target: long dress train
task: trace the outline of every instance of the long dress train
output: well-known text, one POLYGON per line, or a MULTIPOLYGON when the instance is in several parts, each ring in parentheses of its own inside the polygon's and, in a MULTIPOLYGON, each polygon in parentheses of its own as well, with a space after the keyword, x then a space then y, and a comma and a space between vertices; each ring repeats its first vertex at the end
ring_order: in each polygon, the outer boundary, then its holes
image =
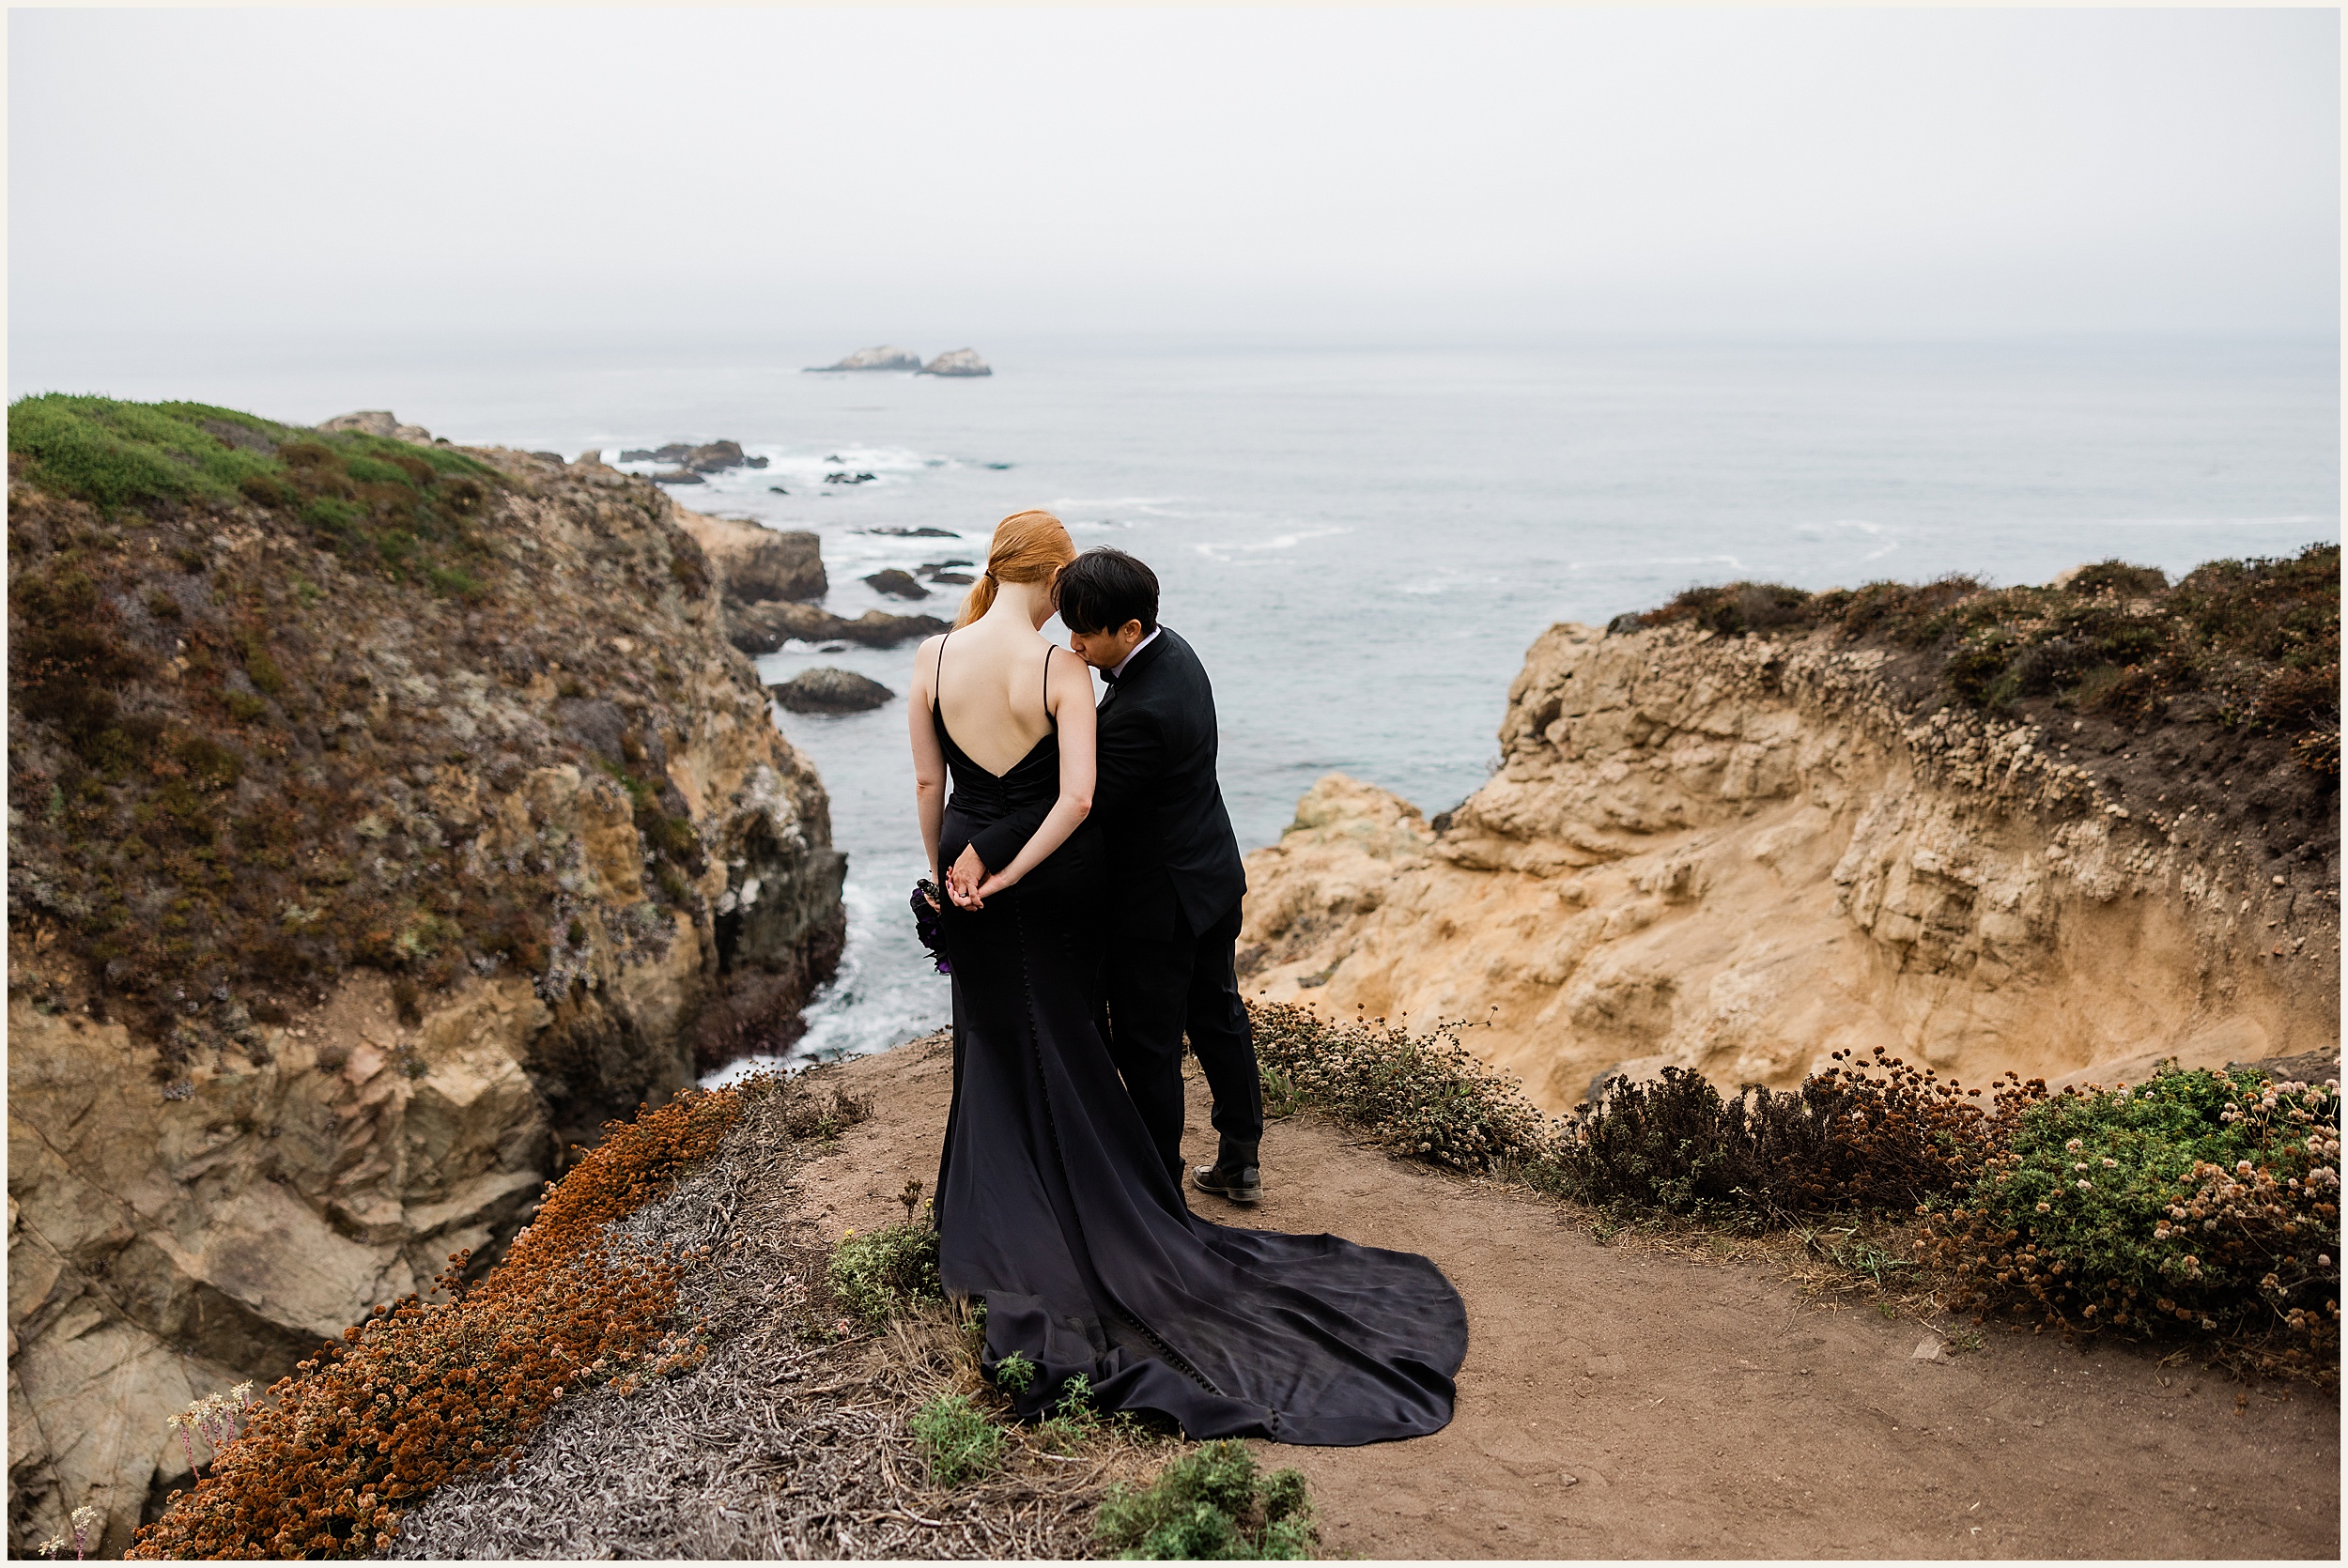
MULTIPOLYGON (((954 1091, 936 1190, 943 1285, 986 1300, 986 1366, 1016 1352, 1040 1371, 1015 1401, 1023 1415, 1043 1412, 1082 1374, 1102 1408, 1162 1412, 1192 1437, 1259 1437, 1297 1444, 1351 1445, 1424 1435, 1446 1425, 1467 1339, 1459 1294, 1429 1259, 1341 1240, 1221 1226, 1194 1215, 1160 1159, 1095 1027, 1104 989, 1104 929, 1115 910, 1098 831, 1089 822, 1036 870, 976 913, 945 908, 941 933, 952 972, 954 1091)), ((1051 734, 1001 776, 977 766, 936 720, 954 785, 941 832, 940 865, 951 865, 977 828, 1058 789, 1058 740, 1051 734)))

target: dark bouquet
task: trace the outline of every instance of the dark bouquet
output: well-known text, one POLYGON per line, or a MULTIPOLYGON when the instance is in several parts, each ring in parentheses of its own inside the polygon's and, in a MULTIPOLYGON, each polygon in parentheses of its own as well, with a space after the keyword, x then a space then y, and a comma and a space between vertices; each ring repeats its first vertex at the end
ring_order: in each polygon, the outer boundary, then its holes
POLYGON ((941 908, 944 896, 936 884, 924 877, 917 884, 911 896, 910 904, 916 922, 917 935, 934 959, 936 972, 940 974, 951 974, 951 969, 943 947, 941 932, 941 908))

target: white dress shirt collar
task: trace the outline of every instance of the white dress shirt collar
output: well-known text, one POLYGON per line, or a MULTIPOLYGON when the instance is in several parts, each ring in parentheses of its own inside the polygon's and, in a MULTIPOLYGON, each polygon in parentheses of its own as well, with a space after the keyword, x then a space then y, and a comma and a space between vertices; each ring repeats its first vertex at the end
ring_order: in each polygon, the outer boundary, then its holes
POLYGON ((1147 648, 1160 634, 1162 627, 1153 627, 1151 631, 1145 637, 1122 661, 1110 671, 1112 676, 1121 679, 1123 672, 1143 649, 1147 648))

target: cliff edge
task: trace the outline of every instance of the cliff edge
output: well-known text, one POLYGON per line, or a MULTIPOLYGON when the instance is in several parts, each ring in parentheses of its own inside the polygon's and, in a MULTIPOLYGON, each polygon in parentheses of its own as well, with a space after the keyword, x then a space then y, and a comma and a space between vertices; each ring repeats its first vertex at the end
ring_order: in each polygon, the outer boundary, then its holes
POLYGON ((1975 1084, 2011 1068, 2028 1077, 2143 1075, 2164 1054, 2194 1067, 2338 1048, 2338 550, 2331 546, 2286 562, 2215 562, 2176 586, 2116 562, 2060 587, 1990 593, 1964 581, 1813 596, 1754 584, 1698 592, 1608 630, 1561 623, 1537 638, 1509 693, 1499 771, 1461 806, 1430 822, 1409 802, 1338 775, 1317 783, 1278 844, 1251 854, 1242 965, 1250 991, 1329 1011, 1489 1022, 1466 1038, 1553 1113, 1582 1102, 1605 1074, 1690 1066, 1722 1083, 1793 1087, 1837 1050, 1886 1047, 1975 1084))
POLYGON ((526 1221, 548 1180, 613 1115, 668 1098, 700 1068, 793 1036, 802 1002, 835 965, 844 925, 826 796, 814 772, 776 729, 750 661, 728 644, 711 565, 659 490, 597 464, 401 439, 362 429, 307 431, 203 405, 38 397, 10 407, 8 1193, 11 1550, 25 1553, 80 1504, 100 1509, 109 1555, 190 1467, 165 1416, 236 1380, 270 1381, 376 1304, 428 1285, 451 1254, 469 1250, 477 1271, 526 1221))

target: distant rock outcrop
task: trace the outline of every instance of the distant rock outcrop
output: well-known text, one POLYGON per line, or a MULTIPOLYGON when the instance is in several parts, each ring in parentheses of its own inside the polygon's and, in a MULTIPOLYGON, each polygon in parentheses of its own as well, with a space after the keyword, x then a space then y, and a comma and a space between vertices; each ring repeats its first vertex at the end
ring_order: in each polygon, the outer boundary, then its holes
POLYGON ((679 465, 676 473, 651 475, 657 483, 701 483, 700 476, 738 468, 764 469, 769 465, 766 457, 747 455, 739 444, 727 438, 705 444, 672 443, 657 449, 632 449, 621 452, 619 462, 667 462, 679 465))
POLYGON ((390 410, 366 410, 343 414, 320 423, 316 428, 329 433, 348 431, 423 445, 434 444, 435 438, 425 427, 399 423, 390 410))
POLYGON ((858 673, 826 666, 807 670, 788 681, 772 685, 767 689, 785 709, 795 713, 843 714, 868 711, 882 706, 896 695, 889 687, 858 673))
POLYGON ((873 609, 852 621, 809 605, 775 601, 737 607, 729 617, 729 634, 734 647, 753 654, 776 652, 790 638, 813 642, 842 641, 885 649, 950 630, 948 622, 927 615, 894 616, 873 609))
POLYGON ((969 377, 992 376, 991 366, 973 349, 966 347, 943 353, 919 369, 919 375, 969 377))
POLYGON ((879 346, 860 349, 827 366, 807 368, 813 372, 893 371, 919 371, 923 368, 919 356, 912 351, 893 346, 879 346))

